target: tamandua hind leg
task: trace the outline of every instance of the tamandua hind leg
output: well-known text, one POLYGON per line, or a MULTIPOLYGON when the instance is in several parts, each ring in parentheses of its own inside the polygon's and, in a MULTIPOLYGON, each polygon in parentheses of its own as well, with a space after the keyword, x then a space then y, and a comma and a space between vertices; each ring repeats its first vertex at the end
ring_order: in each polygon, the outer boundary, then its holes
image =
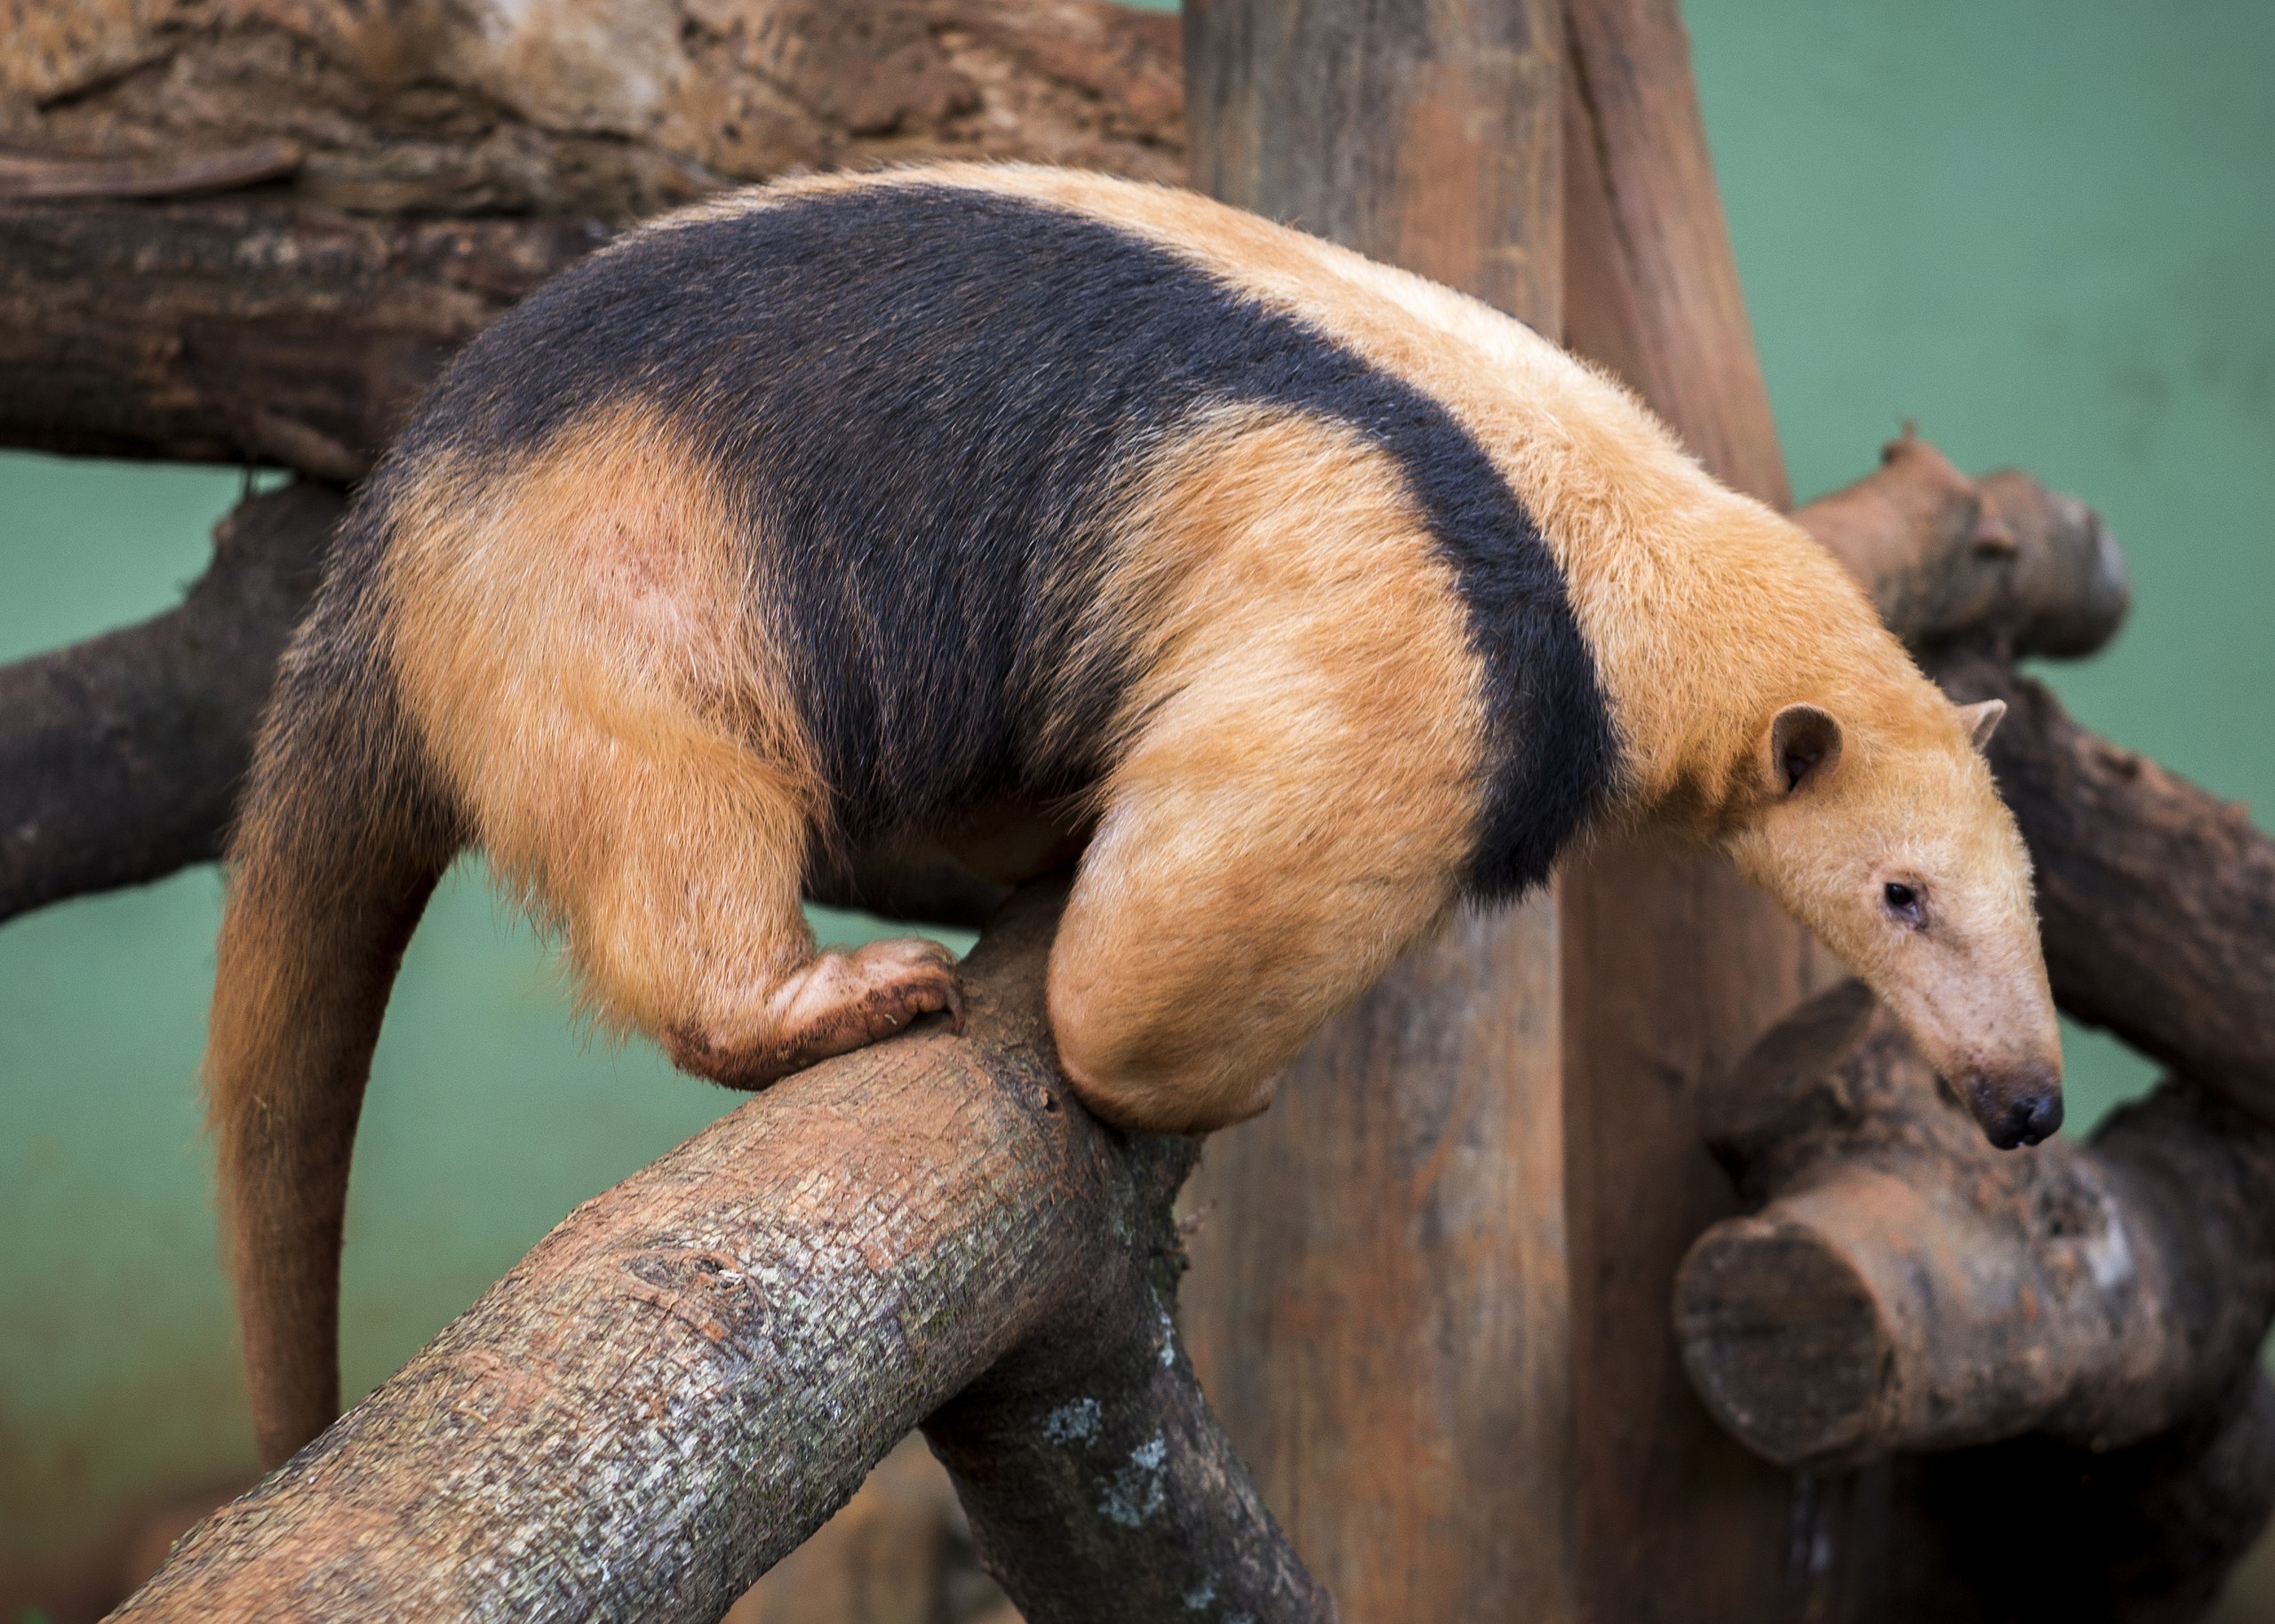
POLYGON ((802 906, 801 884, 810 839, 809 797, 799 775, 690 718, 651 719, 644 728, 609 741, 606 783, 581 800, 603 811, 609 827, 577 845, 607 857, 567 878, 567 894, 551 899, 569 927, 571 952, 593 998, 608 1015, 651 1034, 681 1068, 730 1087, 757 1088, 817 1062, 890 1036, 925 1015, 945 1011, 961 1024, 962 1001, 950 954, 938 943, 912 937, 876 942, 854 950, 818 951, 802 906))
POLYGON ((659 684, 615 685, 587 674, 584 683, 555 685, 537 716, 493 718, 499 734, 482 757, 499 765, 469 783, 475 824, 492 865, 561 929, 586 1000, 606 1024, 647 1033, 683 1069, 732 1087, 757 1088, 822 1059, 891 1035, 923 1015, 944 1011, 960 1019, 961 1002, 950 955, 936 943, 912 939, 876 942, 852 951, 817 951, 800 895, 818 796, 794 758, 757 750, 659 684))

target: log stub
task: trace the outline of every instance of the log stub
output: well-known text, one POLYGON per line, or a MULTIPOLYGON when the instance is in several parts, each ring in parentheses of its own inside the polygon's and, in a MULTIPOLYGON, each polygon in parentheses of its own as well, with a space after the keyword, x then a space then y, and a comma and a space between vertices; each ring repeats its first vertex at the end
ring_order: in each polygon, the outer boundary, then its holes
POLYGON ((1812 1467, 1849 1465, 1892 1452, 1952 1449, 2034 1431, 2095 1451, 2135 1444, 2194 1415, 2248 1365, 2275 1312, 2275 1134, 2205 1091, 2175 1082, 2111 1118, 2089 1148, 2059 1138, 2024 1156, 1993 1152, 1888 1015, 1876 1013, 1851 1054, 1795 1087, 1792 1056, 1853 1019, 1857 991, 1836 987, 1767 1039, 1714 1099, 1747 1102, 1748 1116, 1704 1125, 1759 1208, 1702 1234, 1678 1274, 1674 1310, 1687 1369, 1723 1425, 1771 1460, 1812 1467))

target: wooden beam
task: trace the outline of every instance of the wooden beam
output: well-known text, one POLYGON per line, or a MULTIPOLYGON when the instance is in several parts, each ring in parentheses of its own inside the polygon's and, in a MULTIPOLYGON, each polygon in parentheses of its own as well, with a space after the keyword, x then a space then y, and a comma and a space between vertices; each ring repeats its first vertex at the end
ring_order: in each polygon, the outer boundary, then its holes
MULTIPOLYGON (((1571 1390, 1561 1177, 1555 908, 1546 898, 1500 914, 1465 917, 1444 941, 1410 956, 1305 1051, 1269 1114, 1212 1140, 1187 1200, 1196 1228, 1185 1318, 1196 1360, 1232 1434, 1295 1540, 1352 1620, 1572 1619, 1577 1603, 1570 1524, 1571 1390)), ((1553 0, 1383 5, 1356 0, 1190 0, 1185 9, 1189 149, 1196 185, 1216 195, 1478 293, 1553 336, 1561 320, 1561 21, 1553 0)))

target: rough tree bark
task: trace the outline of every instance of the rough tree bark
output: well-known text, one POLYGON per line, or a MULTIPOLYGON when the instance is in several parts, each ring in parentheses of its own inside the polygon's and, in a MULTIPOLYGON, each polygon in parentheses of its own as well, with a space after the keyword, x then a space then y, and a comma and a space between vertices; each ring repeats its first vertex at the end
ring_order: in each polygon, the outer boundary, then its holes
POLYGON ((1331 1620, 1334 1605, 1298 1565, 1203 1401, 1170 1318, 1180 1255, 1169 1205, 1196 1151, 1192 1141, 1121 1136, 1091 1120, 1050 1064, 1041 984, 1059 894, 1033 889, 1015 900, 967 962, 970 1024, 961 1038, 938 1024, 818 1067, 749 1103, 648 1169, 581 1207, 420 1355, 259 1489, 204 1522, 115 1617, 139 1620, 580 1618, 711 1620, 838 1508, 896 1441, 920 1421, 955 1480, 983 1557, 1030 1621, 1331 1620))
POLYGON ((175 610, 51 654, 0 667, 0 919, 63 896, 148 881, 217 855, 279 653, 313 590, 322 547, 343 506, 337 491, 303 482, 242 504, 217 527, 213 562, 175 610))
POLYGON ((439 8, 397 0, 234 0, 220 4, 71 0, 0 12, 0 442, 92 454, 271 462, 329 480, 358 477, 450 354, 515 299, 626 223, 721 187, 798 170, 936 156, 1023 157, 1174 179, 1183 169, 1176 20, 1086 0, 670 0, 635 7, 589 0, 533 7, 484 1, 439 8), (241 198, 187 200, 227 187, 255 187, 241 198))

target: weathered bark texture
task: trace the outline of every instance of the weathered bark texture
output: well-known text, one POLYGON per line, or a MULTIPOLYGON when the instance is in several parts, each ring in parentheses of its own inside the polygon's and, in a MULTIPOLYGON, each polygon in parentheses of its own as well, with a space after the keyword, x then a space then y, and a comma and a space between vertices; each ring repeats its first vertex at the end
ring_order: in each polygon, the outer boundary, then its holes
POLYGON ((619 225, 728 183, 790 171, 936 156, 1018 156, 1169 178, 1179 167, 1181 100, 1175 20, 1083 0, 565 0, 541 7, 481 0, 443 7, 397 0, 11 0, 0 9, 0 141, 26 162, 0 171, 0 190, 20 195, 68 181, 75 195, 203 190, 220 174, 282 179, 296 200, 367 214, 595 216, 619 225))
POLYGON ((451 352, 523 292, 629 221, 729 184, 796 170, 935 156, 1023 157, 1174 179, 1183 168, 1175 20, 1085 0, 669 0, 630 7, 592 0, 543 6, 322 1, 18 0, 0 12, 0 443, 80 453, 275 463, 333 481, 359 476, 451 352), (250 186, 243 200, 180 201, 189 195, 250 186))
POLYGON ((911 1437, 889 1453, 844 1509, 770 1571, 727 1612, 721 1624, 1021 1624, 1007 1598, 981 1567, 952 1483, 920 1437, 911 1437))
POLYGON ((1566 333, 1571 346, 1616 371, 1673 426, 1704 463, 1727 482, 1780 508, 1790 506, 1790 490, 1707 147, 1680 12, 1674 0, 1566 0, 1570 49, 1563 110, 1571 252, 1566 275, 1566 333))
POLYGON ((740 1108, 658 1163, 581 1207, 419 1356, 264 1485, 204 1523, 116 1617, 140 1620, 580 1618, 710 1621, 845 1501, 872 1467, 919 1421, 955 1477, 980 1552, 1032 1622, 1331 1620, 1334 1607, 1297 1564, 1203 1402, 1169 1316, 1180 1257, 1169 1204, 1195 1152, 1192 1142, 1114 1134, 1084 1113, 1050 1064, 1041 988, 1058 896, 1033 891, 1016 900, 968 961, 970 1023, 960 1038, 938 1024, 815 1068, 740 1108))
MULTIPOLYGON (((1197 1362, 1267 1498, 1352 1619, 1570 1619, 1578 1605, 1570 1528, 1572 1437, 1556 1031, 1558 992, 1553 906, 1539 899, 1520 909, 1464 918, 1445 938, 1411 954, 1305 1048, 1265 1117, 1213 1140, 1188 1199, 1198 1226, 1186 1318, 1197 1362)), ((1561 268, 1560 131, 1561 18, 1553 0, 1425 7, 1337 0, 1191 0, 1185 10, 1193 176, 1202 190, 1477 293, 1554 334, 1561 268)))
POLYGON ((1826 992, 1776 1028, 1702 1103, 1704 1130, 1760 1210, 1718 1224, 1695 1245, 1677 1279, 1675 1318, 1688 1369, 1719 1420, 1762 1454, 1790 1465, 1846 1464, 1893 1452, 1946 1450, 2036 1431, 2096 1452, 2140 1442, 2201 1411, 2248 1369, 2275 1310, 2275 1133, 2208 1095, 2175 1084, 2111 1118, 2088 1148, 2058 1138, 2028 1156, 1992 1151, 1896 1026, 1857 983, 1826 992))
POLYGON ((149 881, 218 854, 278 654, 313 590, 323 547, 343 505, 332 489, 304 482, 246 501, 216 528, 214 561, 179 608, 137 625, 0 668, 0 919, 68 895, 149 881))
POLYGON ((452 352, 542 280, 609 237, 598 220, 395 220, 269 202, 146 203, 94 202, 0 204, 0 443, 67 453, 275 464, 334 482, 360 478, 452 352))
MULTIPOLYGON (((1808 935, 1719 860, 1606 840, 1567 864, 1559 889, 1564 1003, 1564 1103, 1577 1446, 1577 1534, 1587 1619, 1618 1624, 1808 1616, 1824 1551, 1843 1559, 1840 1530, 1800 1528, 1806 1494, 1715 1425, 1685 1380, 1668 1322, 1670 1286, 1684 1250, 1700 1230, 1735 1209, 1728 1182, 1698 1140, 1689 1094, 1728 1067, 1762 1028, 1816 988, 1829 965, 1808 935)), ((1566 0, 1571 44, 1564 107, 1567 208, 1566 342, 1624 378, 1720 478, 1776 506, 1786 506, 1788 485, 1713 178, 1676 0, 1566 0)))

